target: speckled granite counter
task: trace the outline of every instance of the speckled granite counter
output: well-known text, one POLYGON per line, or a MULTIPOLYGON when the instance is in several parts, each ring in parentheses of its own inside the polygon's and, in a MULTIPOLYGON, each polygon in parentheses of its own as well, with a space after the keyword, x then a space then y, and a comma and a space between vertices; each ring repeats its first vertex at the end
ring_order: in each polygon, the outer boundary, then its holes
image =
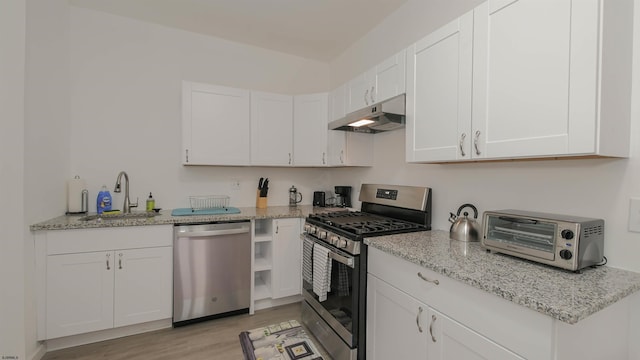
POLYGON ((609 267, 587 268, 580 274, 566 271, 508 256, 485 251, 478 242, 468 243, 450 240, 448 231, 430 231, 378 237, 365 239, 365 244, 424 267, 446 276, 567 323, 573 324, 639 290, 640 290, 640 273, 636 273, 609 267))
POLYGON ((29 226, 31 231, 50 230, 64 230, 132 226, 141 226, 208 222, 253 219, 284 218, 305 217, 310 213, 314 213, 345 210, 342 208, 324 208, 305 205, 293 207, 285 206, 275 206, 264 209, 260 209, 253 207, 242 207, 239 214, 208 215, 188 216, 171 216, 171 210, 162 210, 159 215, 152 217, 144 218, 116 219, 83 221, 79 219, 85 215, 64 215, 29 226))

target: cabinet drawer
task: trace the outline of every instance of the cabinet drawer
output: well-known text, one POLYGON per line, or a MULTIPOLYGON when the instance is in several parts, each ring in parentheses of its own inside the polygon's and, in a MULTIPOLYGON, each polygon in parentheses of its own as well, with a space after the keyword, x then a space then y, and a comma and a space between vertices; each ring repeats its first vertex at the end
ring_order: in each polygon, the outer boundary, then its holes
POLYGON ((552 358, 552 335, 554 328, 554 323, 552 318, 468 285, 374 248, 369 247, 368 271, 377 277, 387 282, 454 320, 525 358, 532 359, 543 359, 552 358), (438 284, 422 280, 418 273, 431 280, 437 280, 438 284))
POLYGON ((173 226, 168 225, 164 226, 145 226, 91 229, 80 229, 57 231, 50 231, 46 232, 46 254, 51 255, 71 253, 76 253, 135 248, 165 246, 172 246, 173 234, 173 226))

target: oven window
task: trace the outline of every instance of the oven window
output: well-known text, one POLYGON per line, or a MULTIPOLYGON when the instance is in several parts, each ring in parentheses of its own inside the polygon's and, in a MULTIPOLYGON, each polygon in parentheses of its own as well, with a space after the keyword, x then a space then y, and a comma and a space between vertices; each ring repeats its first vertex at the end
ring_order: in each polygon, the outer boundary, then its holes
MULTIPOLYGON (((355 278, 354 269, 335 260, 332 260, 331 273, 331 279, 330 290, 327 294, 327 300, 318 303, 332 315, 343 327, 351 333, 353 328, 354 300, 358 293, 354 294, 354 282, 355 278)), ((304 291, 310 293, 318 302, 319 298, 313 291, 313 284, 304 279, 303 284, 304 291)))
POLYGON ((548 222, 534 221, 523 219, 507 217, 498 217, 490 216, 488 219, 488 228, 487 237, 492 240, 496 240, 504 243, 508 243, 532 249, 553 253, 555 244, 556 224, 548 222))

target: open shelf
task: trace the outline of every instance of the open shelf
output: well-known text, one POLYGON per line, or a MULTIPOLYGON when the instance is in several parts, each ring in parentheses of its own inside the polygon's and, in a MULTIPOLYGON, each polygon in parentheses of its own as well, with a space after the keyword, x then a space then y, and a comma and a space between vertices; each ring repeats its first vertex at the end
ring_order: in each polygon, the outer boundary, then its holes
POLYGON ((271 275, 270 271, 256 271, 255 275, 254 300, 260 300, 264 299, 271 298, 271 275))

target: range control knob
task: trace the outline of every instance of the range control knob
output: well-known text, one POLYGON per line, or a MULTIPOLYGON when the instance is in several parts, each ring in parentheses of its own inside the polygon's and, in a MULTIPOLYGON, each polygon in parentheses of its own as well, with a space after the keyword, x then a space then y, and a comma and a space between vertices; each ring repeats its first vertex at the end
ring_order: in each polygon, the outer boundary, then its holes
POLYGON ((333 246, 334 245, 338 242, 339 238, 338 236, 334 235, 332 235, 329 240, 329 244, 330 242, 333 246))
POLYGON ((327 232, 325 231, 319 231, 318 234, 319 239, 326 239, 327 237, 327 232))
POLYGON ((568 250, 564 249, 562 250, 561 250, 559 254, 562 259, 566 260, 570 260, 572 257, 572 252, 568 250))
POLYGON ((311 226, 307 224, 305 224, 304 227, 304 232, 309 233, 310 231, 311 226))
POLYGON ((347 246, 347 241, 343 239, 342 239, 338 241, 336 245, 339 248, 346 248, 347 246))
POLYGON ((561 231, 561 237, 568 240, 573 239, 574 235, 573 231, 566 229, 565 229, 561 231))

